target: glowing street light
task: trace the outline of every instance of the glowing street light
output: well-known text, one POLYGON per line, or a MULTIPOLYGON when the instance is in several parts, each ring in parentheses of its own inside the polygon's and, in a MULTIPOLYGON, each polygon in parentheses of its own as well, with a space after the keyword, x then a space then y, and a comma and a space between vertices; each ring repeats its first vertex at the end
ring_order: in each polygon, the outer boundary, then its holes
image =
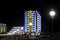
MULTIPOLYGON (((51 15, 52 21, 52 34, 53 36, 53 19, 56 14, 56 12, 52 10, 49 12, 50 17, 51 15)), ((52 37, 52 38, 53 38, 54 37, 52 37)))
POLYGON ((54 17, 56 13, 54 12, 56 11, 50 11, 50 13, 49 13, 52 18, 54 17))

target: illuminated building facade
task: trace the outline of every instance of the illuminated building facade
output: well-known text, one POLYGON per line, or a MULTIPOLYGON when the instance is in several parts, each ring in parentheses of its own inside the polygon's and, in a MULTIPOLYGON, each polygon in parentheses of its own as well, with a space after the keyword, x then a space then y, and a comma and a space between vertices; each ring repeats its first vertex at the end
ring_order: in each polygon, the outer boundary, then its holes
POLYGON ((22 26, 16 26, 12 28, 11 29, 7 34, 10 35, 15 35, 13 34, 17 35, 20 34, 18 35, 23 35, 24 33, 24 27, 22 26))
POLYGON ((0 34, 3 34, 7 32, 7 29, 6 24, 2 23, 0 23, 0 34))
POLYGON ((40 33, 41 31, 41 17, 39 13, 37 12, 39 11, 33 11, 29 10, 31 11, 25 11, 24 16, 25 14, 25 32, 28 33, 40 33))

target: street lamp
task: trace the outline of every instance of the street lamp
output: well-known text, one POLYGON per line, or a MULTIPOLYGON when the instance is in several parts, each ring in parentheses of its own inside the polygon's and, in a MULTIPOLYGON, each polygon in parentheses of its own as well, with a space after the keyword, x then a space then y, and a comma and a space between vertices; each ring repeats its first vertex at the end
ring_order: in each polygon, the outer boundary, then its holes
POLYGON ((51 10, 49 13, 50 17, 51 15, 52 21, 52 35, 53 33, 53 19, 56 13, 54 10, 51 10))
POLYGON ((53 19, 55 15, 55 11, 50 11, 50 13, 49 13, 52 18, 53 19))

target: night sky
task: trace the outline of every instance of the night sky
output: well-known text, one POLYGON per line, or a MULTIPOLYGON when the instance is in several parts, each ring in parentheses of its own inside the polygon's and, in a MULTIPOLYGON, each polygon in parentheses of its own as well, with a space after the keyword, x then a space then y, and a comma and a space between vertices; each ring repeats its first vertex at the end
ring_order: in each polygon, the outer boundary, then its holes
POLYGON ((50 9, 52 8, 56 11, 56 15, 53 21, 54 31, 55 32, 60 32, 60 1, 58 0, 47 0, 49 1, 45 0, 40 0, 34 1, 36 0, 33 1, 29 0, 31 1, 27 0, 23 1, 15 0, 17 1, 10 1, 12 0, 8 1, 8 3, 5 2, 5 3, 3 1, 1 4, 2 6, 1 7, 0 11, 1 9, 0 16, 0 21, 1 23, 5 23, 9 26, 7 27, 10 28, 13 26, 18 26, 16 25, 23 26, 24 24, 24 11, 29 10, 36 10, 36 8, 39 12, 40 10, 40 14, 42 17, 42 27, 43 31, 45 31, 48 32, 46 31, 50 32, 51 30, 51 25, 52 27, 51 22, 52 21, 51 18, 48 13, 49 13, 50 9), (3 6, 2 4, 3 3, 4 3, 3 6))

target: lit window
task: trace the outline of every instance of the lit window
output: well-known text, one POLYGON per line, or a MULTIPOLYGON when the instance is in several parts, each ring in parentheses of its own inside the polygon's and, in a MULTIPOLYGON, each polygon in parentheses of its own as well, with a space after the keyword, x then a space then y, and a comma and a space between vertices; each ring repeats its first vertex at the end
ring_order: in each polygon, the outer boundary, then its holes
POLYGON ((30 23, 28 24, 31 26, 34 24, 30 23))

